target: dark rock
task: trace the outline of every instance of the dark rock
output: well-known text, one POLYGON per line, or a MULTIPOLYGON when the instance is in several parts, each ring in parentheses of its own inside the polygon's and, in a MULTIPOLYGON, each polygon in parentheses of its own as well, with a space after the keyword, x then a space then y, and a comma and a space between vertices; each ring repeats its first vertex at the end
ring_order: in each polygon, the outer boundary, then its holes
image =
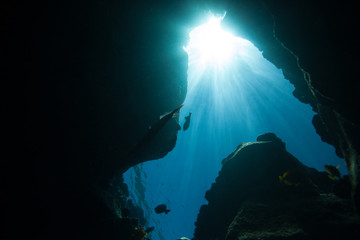
POLYGON ((352 186, 352 196, 355 204, 360 214, 360 159, 359 155, 360 149, 360 111, 358 102, 358 90, 357 86, 359 58, 359 36, 354 36, 353 29, 360 24, 359 17, 356 11, 356 1, 348 0, 341 2, 328 2, 305 0, 292 1, 280 0, 236 0, 232 1, 206 0, 204 5, 211 8, 215 12, 228 11, 222 24, 230 26, 240 36, 249 40, 263 52, 263 56, 283 71, 284 75, 295 87, 293 95, 304 103, 309 103, 317 114, 314 117, 313 123, 322 140, 334 146, 339 157, 345 158, 352 186))
MULTIPOLYGON (((8 61, 15 66, 8 69, 9 82, 17 82, 20 88, 23 79, 25 88, 24 99, 18 100, 26 111, 16 110, 24 116, 18 117, 26 129, 25 136, 27 160, 31 165, 31 175, 27 180, 34 203, 32 207, 38 218, 30 224, 36 239, 40 235, 44 238, 51 239, 60 232, 63 238, 76 237, 73 232, 80 233, 82 239, 127 239, 125 232, 122 236, 116 233, 111 237, 113 225, 106 223, 119 222, 119 214, 108 203, 104 194, 108 189, 114 175, 144 161, 163 157, 175 146, 177 133, 179 126, 174 118, 167 123, 142 155, 135 158, 128 157, 128 153, 142 138, 150 126, 158 121, 159 116, 180 106, 185 98, 187 86, 187 54, 181 47, 187 44, 188 32, 180 32, 169 23, 187 24, 189 12, 171 2, 160 4, 156 2, 140 1, 135 2, 105 0, 101 1, 78 1, 74 2, 60 1, 10 4, 4 8, 8 14, 4 22, 9 23, 6 39, 7 52, 12 52, 8 61)), ((121 232, 121 225, 117 231, 121 232)))
POLYGON ((256 141, 260 142, 261 141, 270 141, 277 142, 281 142, 283 141, 279 138, 273 133, 268 133, 260 135, 256 138, 256 141))
MULTIPOLYGON (((232 1, 206 0, 188 4, 183 1, 102 1, 50 1, 46 2, 16 1, 4 3, 4 48, 2 52, 5 59, 3 89, 17 89, 10 95, 2 94, 4 104, 19 102, 19 107, 5 107, 18 122, 16 127, 22 136, 25 125, 26 162, 31 162, 31 190, 37 215, 43 220, 36 225, 46 229, 62 226, 62 231, 66 232, 74 222, 67 224, 74 214, 85 219, 97 219, 109 214, 99 210, 103 207, 91 190, 94 184, 106 188, 115 171, 122 171, 139 162, 164 156, 173 147, 177 126, 169 127, 154 147, 137 159, 124 157, 146 132, 149 126, 155 123, 160 115, 180 105, 186 96, 187 55, 180 49, 187 43, 188 31, 179 29, 194 27, 200 19, 195 15, 213 8, 215 13, 226 9, 228 13, 223 23, 233 26, 235 33, 253 42, 263 53, 264 57, 283 70, 284 75, 295 87, 294 96, 304 103, 309 103, 317 113, 313 122, 323 140, 335 146, 338 154, 346 159, 352 190, 352 196, 360 213, 360 145, 359 110, 357 85, 359 60, 358 35, 353 33, 359 22, 355 1, 327 2, 304 0, 287 1, 283 0, 237 0, 232 1), (79 199, 79 194, 91 206, 86 211, 82 210, 83 202, 71 199, 79 199)), ((10 127, 12 137, 18 142, 18 136, 10 127)))
POLYGON ((286 147, 285 143, 273 133, 267 133, 265 134, 259 135, 256 140, 256 141, 260 142, 263 141, 268 141, 277 142, 283 145, 284 149, 286 147))
POLYGON ((339 180, 340 181, 335 182, 333 190, 334 194, 340 197, 341 198, 347 199, 351 199, 351 185, 348 174, 347 176, 346 174, 344 177, 339 180))
POLYGON ((196 240, 227 239, 306 239, 331 238, 335 233, 336 229, 343 229, 335 236, 344 236, 348 239, 358 239, 351 236, 360 236, 360 222, 353 209, 349 198, 340 198, 334 194, 334 182, 328 178, 326 173, 319 172, 300 163, 296 158, 286 151, 284 143, 273 134, 265 134, 258 137, 261 141, 240 144, 235 151, 223 160, 223 165, 218 177, 204 197, 208 200, 208 205, 202 205, 197 219, 194 236, 196 240), (298 169, 305 173, 307 180, 302 182, 299 186, 289 185, 280 182, 278 177, 290 169, 298 169))
POLYGON ((360 235, 358 228, 360 224, 359 220, 352 211, 350 201, 339 198, 332 194, 323 194, 318 196, 303 198, 280 198, 275 201, 269 202, 264 201, 258 202, 244 202, 231 223, 227 231, 226 240, 235 240, 239 239, 246 240, 264 239, 268 240, 291 239, 358 239, 360 235))

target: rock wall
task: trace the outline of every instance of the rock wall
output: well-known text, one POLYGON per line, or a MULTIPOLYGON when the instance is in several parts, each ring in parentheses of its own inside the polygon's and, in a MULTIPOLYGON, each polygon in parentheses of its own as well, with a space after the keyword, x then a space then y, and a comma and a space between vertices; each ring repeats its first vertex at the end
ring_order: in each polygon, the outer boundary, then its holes
MULTIPOLYGON (((135 158, 128 154, 147 132, 159 119, 161 115, 178 107, 184 100, 187 88, 187 55, 182 47, 187 44, 188 34, 182 27, 190 20, 185 9, 175 2, 98 0, 94 1, 79 1, 23 2, 6 3, 6 17, 7 29, 6 40, 9 68, 5 67, 7 72, 8 82, 24 83, 25 89, 24 93, 18 93, 25 115, 21 114, 21 125, 25 125, 26 160, 31 164, 27 183, 31 188, 32 209, 38 217, 33 223, 32 231, 37 238, 54 239, 73 235, 81 239, 106 239, 119 238, 122 227, 113 223, 126 225, 106 206, 102 194, 108 187, 110 181, 115 173, 122 172, 140 162, 163 157, 175 146, 177 133, 179 126, 175 119, 171 119, 160 131, 145 154, 141 154, 135 158)), ((124 232, 124 239, 129 239, 124 232)))
POLYGON ((360 222, 353 210, 349 194, 342 194, 348 198, 341 198, 333 193, 335 188, 344 189, 351 183, 345 181, 341 183, 330 180, 325 173, 321 173, 302 164, 296 158, 286 151, 285 144, 273 134, 266 134, 258 137, 257 142, 241 143, 234 152, 224 159, 221 171, 205 197, 209 204, 201 207, 196 223, 194 239, 198 240, 227 239, 320 239, 343 237, 347 239, 357 239, 360 235, 359 227, 360 222), (280 182, 278 177, 289 170, 295 170, 302 172, 301 177, 292 181, 293 185, 288 185, 280 182))
POLYGON ((197 14, 212 9, 216 12, 224 8, 228 13, 224 23, 231 25, 238 35, 250 40, 262 51, 264 56, 284 71, 284 75, 296 86, 294 94, 300 101, 311 104, 318 115, 314 117, 314 124, 322 138, 336 147, 338 154, 346 159, 353 188, 354 199, 360 207, 359 172, 359 119, 357 102, 356 75, 358 48, 358 35, 354 30, 358 22, 358 16, 351 1, 321 3, 312 1, 259 0, 223 1, 213 0, 205 1, 127 1, 106 0, 102 1, 53 1, 45 3, 21 2, 4 3, 5 41, 3 52, 6 60, 3 68, 6 78, 3 89, 15 89, 14 94, 3 94, 3 103, 19 102, 19 107, 9 107, 7 116, 16 116, 20 126, 25 125, 26 160, 30 162, 32 194, 40 221, 37 225, 57 232, 59 226, 64 231, 80 225, 78 220, 69 221, 74 213, 87 219, 112 215, 104 212, 101 202, 91 188, 105 188, 114 172, 122 171, 139 162, 164 156, 175 144, 174 137, 178 128, 175 122, 162 134, 163 138, 149 154, 136 160, 126 157, 128 152, 157 120, 160 115, 177 107, 183 102, 186 92, 187 55, 181 48, 187 43, 188 33, 198 19, 197 14), (88 207, 79 210, 84 201, 88 201, 88 207), (54 217, 53 212, 60 213, 59 217, 54 217), (13 82, 24 87, 12 86, 13 82))
POLYGON ((282 239, 322 239, 326 237, 328 239, 338 239, 346 236, 347 239, 355 239, 359 238, 360 234, 358 230, 359 222, 353 214, 349 201, 337 197, 331 194, 323 194, 319 196, 309 197, 302 199, 297 197, 293 197, 286 191, 284 197, 273 202, 247 202, 243 203, 227 230, 225 239, 228 240, 242 239, 246 240, 265 239, 269 240, 282 239))
POLYGON ((359 19, 354 1, 348 0, 342 2, 304 1, 268 0, 247 0, 233 1, 203 0, 202 4, 216 12, 228 11, 223 24, 230 26, 236 33, 234 34, 249 40, 263 52, 263 56, 283 71, 284 75, 296 87, 293 93, 300 101, 310 104, 316 113, 313 123, 322 140, 334 146, 339 157, 345 158, 353 188, 353 199, 360 212, 360 160, 359 156, 360 148, 359 134, 360 130, 359 105, 354 103, 358 102, 357 75, 357 70, 359 50, 358 43, 360 38, 353 32, 359 24, 359 19))

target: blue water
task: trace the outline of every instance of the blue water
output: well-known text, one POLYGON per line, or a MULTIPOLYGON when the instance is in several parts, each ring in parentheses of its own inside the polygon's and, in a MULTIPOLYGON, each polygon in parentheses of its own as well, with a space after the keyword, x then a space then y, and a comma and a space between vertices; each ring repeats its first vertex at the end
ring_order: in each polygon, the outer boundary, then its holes
POLYGON ((305 164, 322 171, 324 164, 336 165, 341 164, 341 172, 346 173, 344 161, 335 155, 335 149, 322 141, 316 133, 311 121, 314 114, 309 106, 298 101, 292 94, 294 88, 289 81, 284 79, 282 71, 263 58, 261 52, 249 41, 239 38, 234 38, 234 55, 226 64, 213 61, 204 61, 195 47, 188 46, 189 61, 188 76, 188 91, 184 106, 180 112, 180 126, 184 124, 184 117, 192 112, 190 128, 186 131, 179 130, 176 147, 163 159, 147 162, 139 165, 125 173, 125 180, 129 186, 131 196, 137 204, 143 207, 150 226, 155 226, 155 230, 148 237, 153 240, 171 240, 184 236, 189 238, 193 237, 194 225, 201 204, 206 204, 205 193, 211 186, 221 168, 221 161, 231 153, 242 142, 255 141, 258 135, 269 132, 273 132, 285 142, 287 150, 305 164), (154 212, 154 208, 161 203, 166 203, 171 211, 168 215, 162 214, 158 215, 154 212), (139 183, 144 187, 145 193, 139 187, 139 183))

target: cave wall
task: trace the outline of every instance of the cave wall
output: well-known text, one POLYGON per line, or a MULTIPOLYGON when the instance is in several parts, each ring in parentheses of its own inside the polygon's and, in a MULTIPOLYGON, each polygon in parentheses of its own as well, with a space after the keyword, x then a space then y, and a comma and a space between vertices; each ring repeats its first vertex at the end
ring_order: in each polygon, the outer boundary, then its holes
POLYGON ((127 225, 118 221, 118 217, 106 205, 103 199, 113 174, 124 171, 139 162, 164 157, 175 145, 177 132, 180 128, 174 118, 159 133, 148 155, 135 160, 127 154, 134 148, 151 126, 159 120, 159 116, 174 109, 183 103, 187 87, 187 55, 182 46, 187 45, 188 35, 187 22, 190 18, 185 10, 176 2, 163 3, 159 1, 125 1, 105 0, 103 1, 59 1, 28 3, 15 2, 7 4, 7 32, 6 39, 9 67, 7 68, 9 81, 24 83, 25 89, 21 97, 21 102, 24 112, 21 125, 25 125, 25 150, 30 167, 28 185, 31 189, 31 213, 37 216, 36 220, 29 224, 32 233, 38 238, 50 239, 67 238, 71 236, 81 239, 109 239, 123 237, 129 239, 126 234, 121 234, 121 229, 126 229, 127 225))
POLYGON ((240 143, 231 155, 222 160, 222 167, 215 181, 205 195, 207 203, 201 206, 195 225, 194 239, 198 240, 235 239, 253 240, 258 239, 280 240, 311 239, 336 239, 340 238, 353 239, 358 239, 360 235, 359 226, 359 218, 354 211, 350 198, 350 191, 348 178, 344 178, 339 181, 330 180, 325 172, 318 172, 317 170, 304 165, 286 150, 286 144, 273 133, 268 133, 258 136, 255 142, 240 143), (284 177, 287 181, 279 181, 280 176, 284 177))
POLYGON ((97 177, 95 172, 91 172, 94 168, 106 172, 121 168, 125 161, 124 156, 141 138, 148 129, 158 120, 160 115, 177 107, 184 101, 186 90, 187 54, 181 49, 186 40, 181 31, 176 32, 172 29, 182 12, 176 13, 176 6, 155 6, 144 2, 130 3, 115 1, 91 1, 85 4, 80 1, 75 3, 61 2, 48 3, 51 6, 40 6, 39 13, 32 26, 32 41, 39 45, 34 50, 32 66, 37 65, 33 70, 38 76, 31 76, 27 86, 32 95, 28 104, 29 114, 27 129, 30 135, 38 137, 27 141, 35 145, 47 138, 52 152, 58 150, 57 158, 69 161, 69 165, 76 162, 73 166, 67 166, 65 170, 74 168, 74 175, 78 175, 80 167, 86 179, 97 177), (173 16, 164 14, 166 7, 174 9, 173 16))
MULTIPOLYGON (((228 15, 223 22, 234 30, 234 34, 250 40, 263 52, 264 57, 283 70, 285 77, 295 85, 294 96, 304 103, 309 103, 318 114, 314 119, 314 124, 323 140, 335 146, 338 154, 346 159, 354 188, 358 197, 359 143, 359 121, 357 100, 356 75, 358 48, 358 36, 355 31, 358 21, 352 1, 327 2, 271 0, 211 1, 124 1, 107 0, 103 1, 53 1, 45 3, 21 2, 4 3, 5 43, 3 51, 6 61, 3 67, 7 80, 3 84, 20 83, 26 87, 16 92, 25 116, 21 113, 21 126, 25 125, 25 151, 31 166, 31 183, 35 209, 42 219, 39 225, 44 229, 50 224, 54 229, 66 222, 65 226, 77 226, 77 220, 67 222, 68 218, 76 212, 80 219, 103 214, 98 201, 92 192, 93 185, 106 184, 112 174, 133 164, 125 156, 160 115, 177 107, 183 102, 186 92, 187 55, 181 48, 187 43, 188 33, 199 19, 196 15, 205 9, 226 10, 228 15), (78 209, 85 199, 91 199, 84 208, 78 209), (60 213, 59 218, 53 216, 60 213)), ((153 159, 165 155, 171 147, 165 140, 165 147, 153 155, 153 159)), ((15 102, 17 97, 11 96, 11 100, 15 102)), ((16 113, 19 108, 13 108, 16 113)))
POLYGON ((283 71, 285 77, 294 85, 295 89, 293 93, 300 101, 311 105, 316 114, 313 119, 313 124, 322 140, 334 146, 338 156, 345 159, 353 187, 353 197, 359 211, 360 207, 360 181, 359 177, 360 161, 359 157, 360 143, 359 139, 360 129, 358 97, 357 70, 359 49, 358 45, 359 37, 354 31, 359 25, 359 21, 354 1, 331 2, 315 1, 260 0, 250 1, 246 0, 236 1, 201 1, 204 5, 216 12, 228 12, 222 24, 228 26, 234 31, 234 35, 240 36, 250 41, 263 52, 263 56, 283 71))

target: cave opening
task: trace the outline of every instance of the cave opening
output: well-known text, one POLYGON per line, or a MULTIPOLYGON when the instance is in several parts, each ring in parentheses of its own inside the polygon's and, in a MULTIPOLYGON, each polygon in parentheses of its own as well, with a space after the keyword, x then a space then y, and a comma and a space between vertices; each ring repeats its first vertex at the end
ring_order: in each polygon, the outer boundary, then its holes
MULTIPOLYGON (((214 181, 221 167, 221 161, 231 153, 240 143, 255 141, 256 137, 264 133, 273 132, 285 142, 287 150, 303 163, 318 170, 323 171, 323 164, 336 165, 340 162, 333 147, 321 141, 312 124, 312 118, 314 114, 310 106, 302 103, 293 96, 294 87, 284 76, 282 70, 277 68, 262 56, 262 52, 248 40, 234 36, 227 31, 221 29, 221 20, 224 16, 213 18, 191 31, 189 38, 189 45, 185 47, 189 59, 188 70, 188 90, 184 105, 180 112, 179 123, 182 128, 186 118, 191 112, 191 123, 187 131, 179 130, 176 147, 162 159, 147 162, 137 165, 124 174, 125 180, 129 187, 131 197, 135 203, 144 209, 148 227, 155 226, 151 239, 176 239, 182 236, 192 237, 194 229, 194 223, 201 205, 206 204, 205 193, 214 181), (157 215, 153 209, 160 203, 165 203, 172 212, 168 214, 157 215), (209 27, 215 27, 216 32, 209 32, 209 27)), ((345 166, 341 166, 341 172, 345 173, 345 166)))
POLYGON ((220 16, 211 16, 207 22, 191 31, 189 35, 190 41, 184 49, 187 52, 191 51, 191 54, 198 56, 197 61, 204 65, 210 65, 219 66, 229 64, 233 55, 235 49, 234 48, 236 44, 236 38, 230 33, 221 28, 221 22, 225 15, 220 16))

